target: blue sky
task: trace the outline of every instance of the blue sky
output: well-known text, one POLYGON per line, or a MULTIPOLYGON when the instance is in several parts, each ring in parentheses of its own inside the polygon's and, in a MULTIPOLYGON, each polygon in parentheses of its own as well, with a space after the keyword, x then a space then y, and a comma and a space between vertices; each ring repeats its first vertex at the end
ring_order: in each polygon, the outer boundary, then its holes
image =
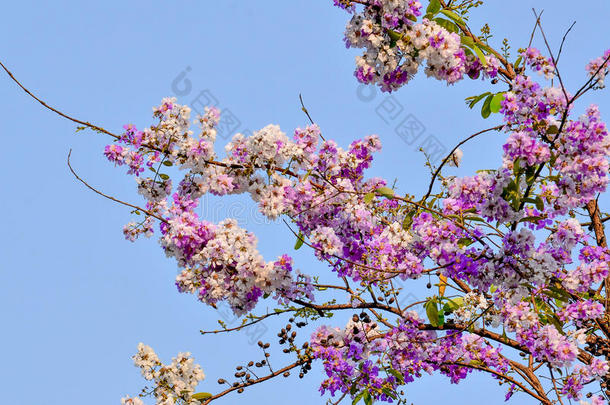
MULTIPOLYGON (((484 122, 477 113, 464 108, 463 98, 488 90, 481 82, 465 81, 450 88, 421 76, 391 97, 360 88, 352 75, 355 51, 345 49, 341 37, 347 16, 328 1, 129 1, 57 1, 51 2, 7 2, 0 17, 0 58, 34 93, 65 112, 118 132, 126 122, 143 127, 150 123, 151 107, 167 96, 181 95, 180 102, 189 104, 203 92, 239 120, 238 130, 255 130, 274 122, 288 132, 307 123, 298 101, 299 92, 325 135, 345 146, 354 139, 377 132, 385 145, 370 174, 398 180, 400 191, 421 195, 429 179, 416 145, 428 138, 447 148, 473 132, 492 125, 497 116, 484 122), (403 120, 416 118, 423 128, 418 138, 408 143, 394 131, 397 125, 403 120), (187 72, 191 90, 171 85, 182 72, 187 72)), ((112 404, 126 394, 136 394, 144 381, 130 359, 139 341, 152 345, 166 362, 179 351, 191 351, 207 375, 200 390, 216 393, 218 377, 228 377, 239 361, 257 360, 259 354, 246 333, 201 337, 198 330, 215 327, 219 314, 174 289, 176 265, 163 254, 154 239, 133 244, 123 240, 121 226, 130 220, 129 211, 88 191, 71 176, 66 165, 67 152, 72 147, 74 168, 92 184, 114 196, 138 202, 133 180, 106 162, 101 153, 108 139, 89 132, 75 133, 75 125, 42 108, 1 74, 0 127, 4 185, 0 207, 5 216, 1 235, 0 294, 1 319, 0 354, 5 364, 0 370, 4 403, 29 405, 112 404)), ((571 90, 583 81, 585 63, 607 48, 609 4, 602 0, 583 2, 522 0, 491 3, 473 11, 472 27, 489 21, 496 45, 507 35, 514 49, 527 45, 534 19, 530 8, 545 9, 543 21, 555 50, 567 26, 578 21, 565 46, 562 71, 571 90)), ((207 216, 217 221, 228 211, 259 236, 259 248, 268 261, 285 252, 294 254, 298 268, 314 275, 328 271, 304 249, 293 253, 294 237, 280 224, 263 224, 252 205, 238 198, 224 203, 212 199, 204 201, 207 216)), ((417 404, 448 403, 470 405, 503 403, 503 391, 487 376, 473 376, 469 382, 451 386, 444 378, 428 377, 406 388, 409 400, 417 404)), ((250 403, 297 404, 323 403, 317 392, 319 366, 305 379, 292 378, 251 388, 240 398, 235 394, 217 402, 229 405, 247 399, 250 403)), ((464 148, 464 165, 452 173, 465 176, 477 169, 498 167, 503 136, 495 134, 464 148)), ((599 103, 605 118, 610 107, 608 94, 599 92, 583 101, 599 103)), ((263 340, 274 341, 276 322, 268 322, 263 340)), ((277 366, 291 360, 280 355, 274 361, 277 366)), ((427 292, 415 289, 413 295, 424 298, 427 292)), ((528 403, 524 396, 517 403, 528 403)))

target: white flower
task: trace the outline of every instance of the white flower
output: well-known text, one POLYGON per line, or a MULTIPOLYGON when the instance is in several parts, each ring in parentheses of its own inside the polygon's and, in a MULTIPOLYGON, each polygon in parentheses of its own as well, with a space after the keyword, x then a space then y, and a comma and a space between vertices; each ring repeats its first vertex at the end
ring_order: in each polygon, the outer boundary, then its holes
POLYGON ((451 155, 448 160, 447 162, 450 166, 459 167, 460 164, 463 156, 463 153, 461 149, 457 148, 451 155))
POLYGON ((144 405, 144 402, 138 397, 131 398, 128 396, 127 396, 121 399, 121 405, 144 405))

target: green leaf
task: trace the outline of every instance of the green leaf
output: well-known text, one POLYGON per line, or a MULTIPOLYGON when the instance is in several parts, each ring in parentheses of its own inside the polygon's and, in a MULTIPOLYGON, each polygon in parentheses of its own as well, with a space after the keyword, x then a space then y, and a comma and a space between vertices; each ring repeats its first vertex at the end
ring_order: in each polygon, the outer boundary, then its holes
POLYGON ((529 217, 525 217, 518 221, 521 222, 531 222, 536 223, 541 220, 544 219, 542 216, 527 216, 529 217))
POLYGON ((481 110, 481 116, 485 119, 486 119, 490 116, 491 112, 490 106, 491 100, 495 97, 491 93, 485 100, 481 110))
POLYGON ((557 296, 555 297, 561 300, 561 301, 568 302, 571 298, 570 294, 564 290, 553 285, 551 285, 547 288, 557 296))
POLYGON ((460 307, 463 306, 463 297, 456 297, 458 298, 449 299, 447 303, 444 304, 443 309, 444 312, 448 312, 450 313, 456 310, 460 307))
POLYGON ((165 160, 164 162, 163 160, 163 165, 170 167, 174 165, 173 164, 171 161, 167 160, 165 160))
POLYGON ((485 43, 479 42, 478 41, 477 45, 479 48, 489 54, 491 54, 493 53, 492 48, 491 48, 487 45, 485 43))
POLYGON ((86 129, 88 127, 84 126, 78 126, 77 125, 76 130, 75 132, 77 133, 81 131, 86 129))
POLYGON ((161 173, 160 172, 159 177, 164 180, 168 180, 170 178, 167 174, 161 173))
POLYGON ((439 17, 433 19, 438 25, 446 29, 447 31, 455 33, 459 33, 459 27, 453 22, 439 17))
POLYGON ((464 219, 466 221, 474 221, 478 222, 487 223, 485 220, 477 216, 465 216, 464 219))
POLYGON ((371 192, 366 194, 365 194, 364 198, 364 202, 368 204, 369 203, 372 201, 375 196, 375 193, 371 192))
POLYGON ((295 244, 294 249, 297 250, 303 245, 304 241, 302 232, 299 232, 297 238, 297 240, 295 244))
POLYGON ((526 170, 526 182, 529 186, 530 185, 534 182, 536 177, 535 177, 538 166, 528 166, 526 170))
POLYGON ((553 314, 549 314, 546 318, 547 323, 549 323, 553 325, 562 335, 566 335, 563 329, 563 325, 559 318, 553 314))
POLYGON ((403 229, 408 230, 410 229, 413 222, 413 218, 416 213, 418 212, 417 209, 412 209, 414 210, 410 210, 405 217, 402 224, 403 229))
POLYGON ((438 13, 441 9, 441 5, 439 0, 431 0, 426 10, 426 14, 430 14, 434 15, 438 13))
POLYGON ((503 101, 504 97, 504 93, 502 92, 497 94, 492 98, 492 99, 490 103, 490 109, 492 113, 497 113, 500 111, 501 107, 501 102, 503 101))
POLYGON ((444 325, 445 318, 444 316, 444 312, 439 312, 438 319, 438 326, 440 326, 444 325))
POLYGON ((395 31, 391 30, 387 30, 387 32, 389 36, 392 41, 397 41, 401 39, 402 37, 402 35, 395 31))
POLYGON ((350 395, 354 396, 356 394, 357 390, 357 380, 353 382, 350 389, 350 395))
POLYGON ((394 376, 401 386, 404 382, 404 378, 402 374, 398 371, 392 368, 391 368, 387 370, 387 374, 388 373, 394 376))
POLYGON ((397 399, 397 396, 388 388, 383 388, 382 391, 384 393, 388 396, 394 399, 397 399))
POLYGON ((372 405, 373 401, 372 397, 371 396, 370 391, 366 390, 364 393, 363 397, 365 405, 372 405))
POLYGON ((470 48, 471 48, 475 45, 474 41, 471 37, 462 35, 464 36, 462 36, 460 37, 461 43, 462 44, 470 48))
POLYGON ((477 45, 473 45, 472 48, 483 66, 487 66, 487 63, 486 58, 484 54, 481 50, 477 45))
POLYGON ((192 395, 192 399, 198 400, 202 401, 208 399, 212 397, 212 394, 204 392, 200 392, 192 395))
POLYGON ((466 99, 468 101, 470 101, 470 103, 468 104, 471 109, 480 101, 484 98, 493 93, 487 92, 484 93, 477 96, 473 96, 466 99))
POLYGON ((430 300, 426 302, 425 306, 426 314, 431 325, 435 327, 437 327, 441 325, 439 317, 438 306, 437 308, 436 300, 430 300))
POLYGON ((520 158, 517 158, 513 163, 513 173, 515 177, 518 177, 520 174, 520 158))
POLYGON ((458 23, 464 24, 464 22, 462 18, 459 15, 452 11, 448 10, 441 10, 440 12, 451 19, 458 23))
POLYGON ((467 57, 474 56, 474 55, 473 51, 469 48, 467 47, 463 47, 465 53, 467 57))
POLYGON ((387 198, 391 198, 394 197, 394 190, 388 187, 381 187, 377 189, 376 188, 376 193, 387 198))
POLYGON ((365 391, 362 392, 358 394, 358 395, 354 397, 352 404, 353 405, 357 404, 362 398, 364 394, 365 391))
POLYGON ((458 246, 461 248, 471 245, 474 241, 472 239, 468 238, 460 238, 458 241, 458 246))
POLYGON ((518 69, 521 62, 523 58, 521 57, 523 56, 519 56, 515 62, 514 64, 514 68, 515 70, 518 69))

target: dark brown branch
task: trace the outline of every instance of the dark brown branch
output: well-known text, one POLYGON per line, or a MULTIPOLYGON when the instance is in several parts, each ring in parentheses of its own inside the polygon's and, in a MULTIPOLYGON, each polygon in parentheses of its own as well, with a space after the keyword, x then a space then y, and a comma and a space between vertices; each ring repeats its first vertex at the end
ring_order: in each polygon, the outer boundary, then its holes
POLYGON ((487 367, 470 364, 463 363, 459 362, 453 363, 447 363, 447 365, 456 365, 468 368, 470 368, 486 372, 495 375, 500 378, 508 382, 517 386, 529 395, 539 400, 546 405, 551 405, 551 401, 547 398, 540 395, 525 387, 523 384, 509 376, 487 367))
POLYGON ((280 375, 303 364, 301 360, 295 362, 265 376, 256 379, 250 380, 233 387, 227 389, 203 401, 202 404, 205 405, 234 391, 253 385, 263 382, 280 375))

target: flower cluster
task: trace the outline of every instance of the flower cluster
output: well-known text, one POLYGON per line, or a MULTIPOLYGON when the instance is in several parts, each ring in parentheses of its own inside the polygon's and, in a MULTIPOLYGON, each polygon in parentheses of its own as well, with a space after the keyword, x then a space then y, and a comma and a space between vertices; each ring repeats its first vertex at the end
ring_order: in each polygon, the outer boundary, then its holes
MULTIPOLYGON (((180 353, 172 359, 172 364, 163 364, 151 347, 140 343, 138 346, 138 352, 133 357, 135 365, 141 369, 142 376, 148 381, 152 381, 154 385, 149 392, 146 387, 141 395, 152 396, 156 399, 156 405, 172 405, 176 404, 195 405, 201 403, 197 400, 192 398, 195 388, 205 377, 204 373, 199 365, 195 364, 189 353, 180 353)), ((144 405, 140 398, 130 398, 128 395, 121 400, 122 405, 144 405)))
MULTIPOLYGON (((297 129, 289 136, 278 125, 268 125, 250 135, 234 134, 221 157, 214 148, 221 111, 212 107, 195 120, 200 130, 191 130, 190 109, 168 98, 152 111, 157 123, 140 131, 132 124, 104 153, 113 164, 129 166, 128 173, 136 177, 138 192, 146 201, 143 220, 129 223, 123 231, 129 240, 153 234, 154 219, 159 219, 160 244, 167 256, 175 259, 181 271, 175 281, 179 291, 192 294, 210 307, 224 301, 240 316, 251 312, 260 300, 270 297, 280 305, 306 304, 313 307, 314 291, 327 289, 298 271, 289 254, 267 262, 257 249, 257 238, 230 218, 214 224, 196 214, 199 198, 206 193, 222 196, 241 194, 249 196, 265 217, 274 220, 282 217, 297 236, 297 249, 306 244, 320 261, 327 263, 350 295, 349 306, 385 310, 397 316, 394 322, 380 317, 373 323, 365 310, 342 328, 322 326, 310 337, 310 354, 323 363, 327 378, 321 384, 321 393, 357 395, 366 391, 373 400, 393 401, 398 387, 428 373, 439 372, 457 384, 475 369, 489 371, 500 379, 512 364, 492 341, 506 343, 553 369, 566 370, 558 391, 578 401, 589 381, 606 378, 609 365, 598 358, 604 351, 584 356, 584 344, 595 340, 594 325, 607 310, 599 298, 600 284, 610 275, 608 248, 590 246, 587 233, 576 218, 577 211, 607 188, 610 150, 610 138, 596 106, 590 106, 579 119, 570 119, 570 95, 562 88, 544 87, 518 71, 509 91, 503 93, 500 110, 506 134, 501 167, 460 178, 442 176, 442 190, 431 199, 416 200, 389 187, 385 179, 365 177, 382 143, 375 134, 355 141, 345 148, 330 140, 324 140, 316 124, 297 129), (394 283, 427 275, 439 277, 438 294, 425 300, 427 321, 401 308, 394 283), (458 288, 460 296, 445 296, 445 288, 458 288), (181 173, 177 182, 168 173, 181 173), (372 304, 363 300, 370 293, 372 304), (147 166, 153 174, 143 175, 147 166)), ((366 48, 366 53, 357 59, 357 78, 364 83, 375 83, 390 92, 406 82, 425 61, 427 74, 452 84, 463 76, 496 75, 499 65, 491 56, 485 62, 466 52, 457 35, 426 18, 417 24, 421 6, 417 1, 371 1, 359 13, 345 2, 335 2, 355 13, 345 33, 348 46, 366 48)), ((142 346, 136 360, 148 379, 156 382, 155 397, 188 400, 199 374, 186 355, 179 356, 172 365, 164 368, 150 349, 142 346)), ((531 47, 521 52, 524 64, 550 78, 555 70, 552 62, 531 47)), ((458 149, 446 160, 457 167, 463 155, 458 149)), ((126 397, 124 404, 138 404, 139 399, 126 397)), ((507 398, 517 390, 512 382, 507 398)))
MULTIPOLYGON (((272 295, 281 302, 301 296, 312 298, 308 277, 293 270, 292 258, 284 255, 276 261, 265 262, 256 248, 256 237, 238 226, 233 219, 214 224, 200 218, 196 211, 199 197, 207 192, 219 195, 249 191, 256 200, 257 193, 266 194, 281 191, 279 184, 266 185, 261 177, 250 172, 231 173, 227 168, 233 163, 246 161, 253 166, 267 165, 271 161, 278 165, 301 156, 316 143, 316 128, 305 130, 297 142, 289 142, 277 126, 268 126, 246 140, 238 134, 227 149, 230 153, 225 162, 211 167, 206 163, 216 157, 213 145, 221 112, 215 108, 207 108, 205 114, 196 120, 200 127, 199 135, 196 139, 190 129, 190 108, 177 104, 175 99, 167 99, 153 109, 154 116, 159 119, 159 124, 138 132, 132 124, 118 141, 127 145, 108 145, 105 153, 114 163, 120 160, 107 152, 120 150, 123 156, 140 156, 138 170, 129 171, 137 176, 138 191, 147 201, 146 210, 162 218, 160 243, 168 256, 176 259, 182 270, 176 281, 179 291, 195 294, 201 301, 211 305, 225 299, 237 315, 242 315, 253 309, 260 297, 272 295), (188 171, 175 190, 168 175, 160 172, 160 168, 175 165, 188 171), (144 163, 153 169, 154 175, 150 177, 139 176, 144 163), (240 149, 246 154, 240 156, 240 149)), ((148 214, 143 221, 128 223, 123 230, 127 239, 134 240, 140 235, 152 236, 154 219, 148 214)), ((269 203, 268 199, 259 199, 262 206, 269 203)), ((274 214, 267 209, 268 216, 277 216, 281 210, 274 214)), ((277 181, 282 184, 282 178, 276 177, 277 181)))
POLYGON ((569 271, 564 277, 562 284, 568 291, 575 292, 584 292, 610 275, 610 269, 608 263, 610 259, 610 253, 606 248, 600 247, 593 247, 587 246, 580 249, 579 259, 581 262, 576 269, 569 271))
MULTIPOLYGON (((137 133, 131 125, 120 142, 142 157, 144 165, 154 166, 151 178, 136 174, 139 193, 147 200, 145 220, 126 226, 126 238, 152 234, 153 214, 160 219, 160 243, 166 254, 175 259, 182 270, 175 281, 179 291, 193 294, 211 307, 226 301, 237 315, 248 314, 262 298, 272 297, 281 305, 300 300, 314 301, 312 280, 294 269, 293 259, 287 255, 266 262, 256 248, 257 238, 230 218, 214 224, 197 215, 198 198, 208 192, 216 195, 248 194, 267 218, 285 217, 297 227, 298 239, 313 249, 317 258, 329 264, 338 277, 385 291, 393 279, 419 278, 430 263, 441 275, 466 283, 476 289, 437 308, 454 325, 503 327, 533 358, 557 368, 572 367, 564 388, 575 399, 591 374, 574 366, 585 335, 585 323, 602 316, 603 306, 593 299, 564 302, 552 322, 538 311, 553 304, 546 293, 560 282, 568 294, 586 293, 609 274, 607 249, 588 246, 585 232, 575 219, 561 217, 572 207, 580 206, 606 187, 608 144, 606 128, 594 106, 580 120, 565 120, 564 130, 553 140, 543 137, 554 121, 553 114, 564 105, 559 93, 539 88, 523 77, 503 102, 508 137, 505 144, 502 167, 470 177, 449 179, 437 206, 426 206, 396 194, 382 179, 364 177, 382 143, 374 135, 353 142, 345 150, 331 140, 320 142, 320 129, 314 125, 296 129, 290 138, 277 125, 269 125, 249 136, 237 133, 225 147, 226 157, 218 158, 213 145, 220 112, 212 108, 196 121, 202 126, 196 139, 188 124, 190 111, 169 98, 153 111, 160 123, 137 133), (559 176, 532 178, 532 170, 552 161, 559 176), (177 183, 156 168, 179 167, 185 174, 177 183), (517 204, 527 190, 539 190, 544 199, 524 198, 525 204, 517 204), (571 269, 573 250, 580 244, 579 263, 571 269), (551 231, 541 240, 532 226, 551 231), (530 108, 536 99, 537 111, 530 108)), ((475 365, 503 373, 509 365, 498 349, 476 333, 457 329, 439 333, 432 330, 416 315, 403 313, 395 327, 384 330, 364 313, 343 329, 322 327, 311 338, 312 355, 322 361, 328 378, 322 382, 321 391, 349 393, 366 390, 375 400, 392 401, 398 386, 427 373, 440 372, 456 383, 467 377, 475 365)))
POLYGON ((610 56, 610 49, 607 49, 603 55, 591 61, 587 64, 585 68, 589 75, 593 77, 597 82, 597 86, 601 87, 601 88, 605 87, 605 78, 608 71, 610 56))
POLYGON ((473 292, 468 292, 463 298, 463 302, 461 306, 454 312, 454 316, 457 321, 466 322, 470 322, 473 318, 475 314, 484 312, 488 309, 490 305, 484 295, 479 293, 473 292))
POLYGON ((547 79, 552 79, 555 75, 555 67, 553 61, 549 58, 543 56, 539 50, 535 48, 529 47, 521 52, 521 56, 523 59, 524 64, 541 74, 547 79))
MULTIPOLYGON (((416 74, 421 65, 425 64, 426 75, 451 84, 463 78, 465 74, 475 79, 482 72, 487 77, 495 77, 499 66, 498 60, 492 56, 487 56, 483 64, 470 50, 466 51, 462 46, 460 37, 456 32, 451 32, 432 19, 424 18, 419 23, 416 18, 422 15, 421 4, 415 0, 404 1, 372 1, 367 3, 361 12, 356 12, 355 7, 349 7, 347 11, 354 12, 346 27, 345 41, 347 48, 364 48, 364 54, 356 58, 356 67, 355 76, 362 83, 379 85, 383 91, 393 91, 405 84, 416 74)), ((335 5, 345 9, 345 3, 335 1, 335 5)))
POLYGON ((504 373, 508 366, 508 362, 500 353, 499 348, 494 348, 478 336, 458 333, 449 333, 443 336, 437 336, 437 332, 421 330, 423 323, 413 312, 406 315, 399 325, 386 333, 382 334, 375 323, 371 324, 370 318, 365 315, 360 317, 356 316, 346 325, 345 329, 321 327, 312 335, 310 343, 315 357, 322 360, 328 378, 322 382, 320 389, 323 393, 327 390, 334 396, 337 391, 344 393, 368 390, 374 400, 392 402, 397 386, 411 382, 424 373, 439 371, 456 383, 466 377, 472 370, 470 364, 479 364, 504 373))

